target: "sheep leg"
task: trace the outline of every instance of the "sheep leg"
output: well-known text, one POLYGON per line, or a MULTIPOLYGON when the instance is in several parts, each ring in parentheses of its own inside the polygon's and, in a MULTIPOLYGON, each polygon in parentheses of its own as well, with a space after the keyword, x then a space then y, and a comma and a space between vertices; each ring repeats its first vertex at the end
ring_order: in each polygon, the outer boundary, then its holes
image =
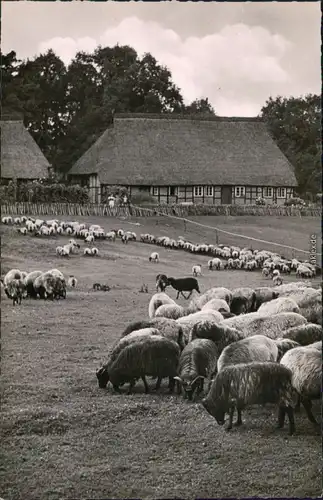
POLYGON ((226 428, 227 431, 231 430, 233 425, 233 419, 235 407, 233 406, 231 406, 229 412, 229 423, 227 427, 226 428))
POLYGON ((306 412, 307 416, 310 421, 311 422, 316 425, 319 425, 314 416, 311 409, 312 408, 312 404, 310 400, 303 398, 301 400, 306 412))
POLYGON ((178 290, 177 293, 176 299, 180 298, 179 297, 180 292, 178 290))
POLYGON ((149 387, 146 380, 145 376, 143 376, 141 377, 144 384, 145 389, 145 393, 148 394, 149 392, 149 387))
POLYGON ((134 386, 135 386, 136 380, 134 379, 132 379, 129 384, 129 386, 127 394, 130 395, 134 386))
POLYGON ((297 402, 295 406, 295 412, 298 412, 296 413, 300 412, 300 410, 301 398, 299 394, 297 397, 297 402))
POLYGON ((175 379, 173 377, 169 377, 169 392, 170 394, 173 393, 175 385, 175 379))
POLYGON ((156 387, 155 385, 155 390, 158 391, 160 389, 161 385, 162 377, 158 377, 157 380, 156 387))
POLYGON ((237 411, 238 415, 237 416, 237 421, 235 422, 235 426, 239 426, 242 425, 243 421, 242 423, 242 413, 241 409, 238 408, 237 411))
POLYGON ((121 394, 121 391, 118 385, 113 384, 113 388, 115 391, 116 392, 120 394, 121 394))
POLYGON ((181 383, 177 380, 176 379, 177 394, 180 395, 182 391, 181 383))
POLYGON ((283 428, 284 426, 286 410, 285 407, 281 406, 279 407, 278 416, 278 428, 283 428))
POLYGON ((200 379, 197 389, 196 393, 197 393, 198 396, 202 391, 203 393, 204 385, 204 379, 200 379))
POLYGON ((294 411, 292 407, 290 406, 289 405, 286 409, 287 415, 288 415, 289 423, 289 435, 293 435, 295 432, 295 426, 294 415, 294 411))

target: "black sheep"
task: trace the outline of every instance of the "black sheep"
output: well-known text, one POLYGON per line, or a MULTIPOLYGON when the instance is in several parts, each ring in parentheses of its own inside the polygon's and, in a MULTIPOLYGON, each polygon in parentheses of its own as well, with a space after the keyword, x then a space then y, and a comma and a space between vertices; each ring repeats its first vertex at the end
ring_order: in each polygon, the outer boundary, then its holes
POLYGON ((199 293, 200 293, 199 287, 197 279, 191 277, 176 279, 172 277, 168 277, 170 278, 167 278, 167 286, 172 286, 176 291, 177 289, 177 294, 176 298, 177 300, 180 294, 186 299, 190 298, 191 295, 194 289, 195 290, 199 293), (186 298, 182 291, 188 291, 190 292, 188 296, 186 298))

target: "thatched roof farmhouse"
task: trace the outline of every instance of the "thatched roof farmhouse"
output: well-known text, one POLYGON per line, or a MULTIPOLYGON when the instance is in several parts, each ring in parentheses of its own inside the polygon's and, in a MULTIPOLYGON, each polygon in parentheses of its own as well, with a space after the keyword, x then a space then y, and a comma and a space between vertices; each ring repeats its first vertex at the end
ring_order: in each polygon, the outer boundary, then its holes
POLYGON ((117 185, 126 186, 132 195, 139 192, 148 192, 160 202, 173 203, 188 202, 221 204, 244 203, 254 203, 257 197, 264 197, 278 203, 282 203, 293 194, 293 190, 297 185, 293 167, 270 136, 264 123, 258 118, 221 118, 217 117, 205 118, 194 116, 135 114, 116 114, 113 123, 92 146, 74 165, 68 174, 73 182, 88 183, 93 193, 93 201, 99 201, 102 193, 106 186, 117 185))
POLYGON ((25 127, 22 120, 5 120, 0 122, 1 134, 1 180, 5 182, 10 180, 17 179, 17 181, 28 180, 33 180, 46 177, 48 176, 50 165, 37 144, 25 127))

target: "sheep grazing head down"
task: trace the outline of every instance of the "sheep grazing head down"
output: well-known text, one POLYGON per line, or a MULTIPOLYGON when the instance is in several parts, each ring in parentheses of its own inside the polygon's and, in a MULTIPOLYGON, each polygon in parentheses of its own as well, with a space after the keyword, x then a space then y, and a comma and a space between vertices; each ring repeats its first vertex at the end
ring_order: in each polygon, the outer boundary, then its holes
POLYGON ((202 382, 203 382, 204 378, 202 375, 199 375, 192 380, 188 379, 190 378, 175 376, 174 380, 178 381, 183 389, 184 389, 186 397, 191 401, 193 399, 193 395, 198 387, 200 387, 202 382))
POLYGON ((229 408, 223 408, 223 405, 215 405, 212 400, 208 398, 204 398, 201 402, 201 403, 208 413, 215 418, 215 419, 220 426, 224 425, 225 421, 225 415, 229 408))
POLYGON ((97 370, 96 375, 98 380, 99 386, 99 388, 106 388, 107 384, 109 380, 109 376, 108 371, 106 367, 101 367, 101 368, 97 370))

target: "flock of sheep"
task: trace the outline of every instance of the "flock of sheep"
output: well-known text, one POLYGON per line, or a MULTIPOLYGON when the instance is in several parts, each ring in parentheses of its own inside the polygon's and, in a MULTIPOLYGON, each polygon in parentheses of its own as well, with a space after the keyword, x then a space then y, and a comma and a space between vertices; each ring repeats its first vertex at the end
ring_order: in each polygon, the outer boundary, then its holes
POLYGON ((228 429, 232 429, 234 412, 238 411, 236 425, 242 425, 241 413, 248 405, 272 403, 278 406, 277 426, 282 428, 287 414, 289 422, 289 434, 295 433, 294 412, 303 405, 309 419, 314 425, 318 425, 312 411, 312 400, 321 398, 322 360, 322 288, 312 288, 309 283, 300 282, 272 287, 228 289, 221 287, 212 288, 201 295, 195 295, 186 308, 180 306, 163 291, 158 293, 162 280, 162 289, 172 286, 179 291, 190 287, 173 283, 166 275, 157 275, 156 280, 157 293, 151 298, 148 308, 149 318, 129 324, 113 347, 106 362, 96 373, 100 388, 105 388, 109 381, 116 392, 121 392, 119 388, 128 382, 130 394, 139 378, 143 381, 146 394, 150 391, 146 376, 157 379, 155 389, 159 390, 163 378, 169 378, 168 388, 173 393, 176 384, 178 392, 191 400, 204 391, 203 406, 219 425, 224 425, 225 415, 229 415, 228 429), (316 311, 315 323, 307 321, 310 311, 316 311))
MULTIPOLYGON (((273 252, 220 245, 196 245, 181 238, 158 237, 143 233, 138 239, 142 242, 173 249, 179 249, 212 257, 207 263, 208 270, 233 269, 262 270, 263 275, 273 277, 273 287, 227 289, 222 287, 212 288, 201 294, 197 278, 203 273, 200 264, 192 267, 193 277, 175 279, 159 273, 156 278, 156 291, 148 305, 148 318, 129 324, 110 352, 106 363, 96 373, 100 388, 106 388, 108 381, 118 393, 124 384, 129 384, 129 394, 139 379, 143 381, 146 394, 150 391, 146 376, 157 379, 155 389, 159 390, 163 378, 168 378, 170 393, 176 389, 191 401, 204 392, 203 406, 219 425, 224 425, 226 413, 229 417, 228 429, 232 428, 234 412, 238 411, 236 425, 242 425, 242 412, 248 405, 272 403, 278 405, 278 426, 283 427, 286 414, 289 421, 289 434, 295 433, 294 410, 303 405, 310 421, 317 425, 310 402, 321 397, 322 360, 322 287, 315 288, 308 282, 282 284, 281 274, 294 272, 301 278, 313 278, 319 269, 310 263, 286 259, 273 252), (169 287, 173 288, 186 299, 196 292, 186 307, 177 304, 165 291, 169 287)), ((137 241, 136 233, 115 229, 107 233, 99 226, 53 220, 47 221, 24 217, 3 217, 2 223, 16 225, 18 233, 39 236, 66 235, 72 237, 67 245, 55 248, 58 256, 68 256, 80 250, 77 238, 92 246, 97 239, 114 241, 118 238, 125 244, 132 240, 137 241)), ((24 298, 56 299, 66 298, 66 286, 75 287, 78 281, 72 275, 67 280, 59 270, 25 272, 12 268, 1 281, 6 294, 16 305, 24 298)), ((93 246, 84 248, 84 255, 98 255, 98 250, 93 246)), ((149 262, 159 262, 159 252, 151 252, 149 262)))
MULTIPOLYGON (((165 236, 157 237, 151 234, 140 234, 138 239, 136 232, 113 229, 107 232, 99 225, 89 225, 84 223, 59 221, 58 219, 52 220, 43 220, 25 216, 17 217, 6 216, 1 219, 3 224, 18 226, 25 225, 16 230, 24 236, 29 233, 37 237, 46 236, 62 235, 73 236, 66 245, 56 247, 56 255, 68 258, 71 254, 79 252, 80 246, 75 239, 82 239, 86 244, 93 245, 96 240, 104 240, 115 241, 118 237, 125 245, 130 241, 138 241, 171 249, 180 249, 195 254, 211 256, 207 263, 208 270, 234 269, 251 271, 256 270, 262 270, 263 277, 270 277, 275 285, 283 284, 282 275, 295 272, 297 278, 311 279, 321 272, 321 268, 306 260, 301 262, 297 259, 287 259, 274 252, 231 246, 208 244, 195 244, 180 236, 177 240, 165 236)), ((99 256, 99 250, 93 246, 88 246, 83 249, 84 256, 99 256)), ((202 265, 195 265, 192 269, 193 276, 202 275, 202 265)), ((158 263, 160 259, 158 252, 152 252, 149 257, 149 261, 158 263)))

